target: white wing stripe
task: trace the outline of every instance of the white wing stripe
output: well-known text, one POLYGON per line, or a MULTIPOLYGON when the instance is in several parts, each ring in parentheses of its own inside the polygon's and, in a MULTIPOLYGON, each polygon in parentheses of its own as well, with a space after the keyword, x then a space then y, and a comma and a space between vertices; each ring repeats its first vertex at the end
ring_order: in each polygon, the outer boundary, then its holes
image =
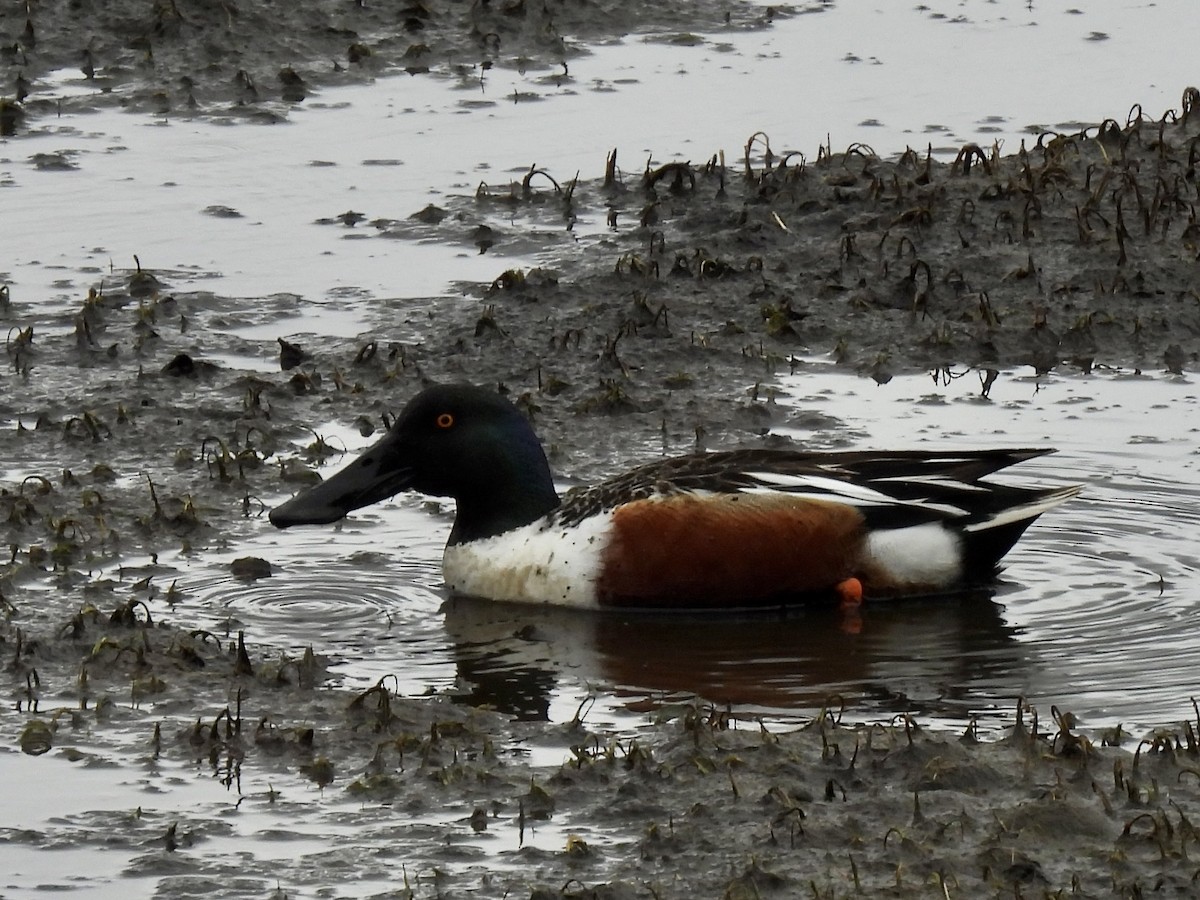
POLYGON ((1007 508, 997 512, 988 519, 965 526, 963 530, 968 532, 981 531, 1033 518, 1064 501, 1075 496, 1083 489, 1079 486, 1071 486, 1054 492, 1027 503, 1007 508))
POLYGON ((774 485, 781 490, 792 492, 812 491, 826 493, 848 498, 856 498, 866 502, 889 503, 894 502, 894 498, 889 495, 861 484, 857 484, 840 479, 811 475, 795 475, 769 472, 747 471, 745 475, 767 486, 774 485))
POLYGON ((872 480, 878 482, 913 483, 981 493, 989 493, 991 486, 987 484, 971 483, 936 475, 920 475, 916 476, 906 476, 884 477, 872 480))
POLYGON ((764 483, 764 487, 746 489, 746 493, 766 493, 781 492, 798 499, 841 502, 855 506, 897 506, 924 509, 953 517, 968 517, 969 511, 957 505, 925 499, 901 499, 866 486, 837 479, 810 475, 792 475, 762 472, 745 472, 747 476, 764 483))

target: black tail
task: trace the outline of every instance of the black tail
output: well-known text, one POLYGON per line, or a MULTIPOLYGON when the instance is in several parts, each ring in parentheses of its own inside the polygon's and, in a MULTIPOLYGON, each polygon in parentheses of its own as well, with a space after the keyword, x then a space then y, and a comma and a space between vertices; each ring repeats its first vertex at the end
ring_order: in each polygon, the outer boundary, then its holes
POLYGON ((1081 489, 1080 485, 1051 490, 1027 490, 1024 502, 994 511, 986 518, 965 526, 963 531, 965 572, 981 575, 993 574, 999 570, 999 562, 1007 554, 1029 526, 1045 511, 1077 495, 1081 489))

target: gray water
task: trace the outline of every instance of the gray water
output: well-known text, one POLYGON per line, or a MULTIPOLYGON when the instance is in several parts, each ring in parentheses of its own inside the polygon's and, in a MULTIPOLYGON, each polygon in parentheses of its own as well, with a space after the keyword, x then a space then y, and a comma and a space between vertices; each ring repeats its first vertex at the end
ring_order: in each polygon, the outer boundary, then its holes
MULTIPOLYGON (((228 361, 244 368, 273 367, 278 333, 354 335, 367 329, 378 297, 434 304, 460 281, 490 281, 501 267, 538 263, 534 256, 481 257, 474 247, 389 239, 367 230, 316 223, 350 209, 401 220, 427 203, 472 194, 480 181, 504 183, 539 162, 561 178, 598 176, 612 146, 632 172, 646 162, 739 154, 748 135, 765 129, 777 150, 868 142, 882 155, 928 144, 950 156, 967 140, 1014 150, 1029 131, 1123 116, 1135 102, 1157 115, 1195 78, 1191 54, 1163 51, 1164 35, 1195 32, 1196 4, 1181 0, 1076 10, 1064 3, 931 3, 918 7, 845 3, 756 34, 711 37, 695 47, 628 37, 574 63, 569 81, 497 71, 487 85, 407 76, 316 96, 273 127, 98 112, 35 122, 30 134, 0 141, 4 281, 18 298, 65 310, 136 252, 180 288, 246 298, 293 292, 306 302, 268 328, 232 321, 230 331, 262 343, 262 354, 228 361), (30 160, 41 153, 67 153, 75 169, 43 171, 30 160), (512 103, 514 92, 542 101, 512 103)), ((335 533, 259 531, 235 551, 171 560, 187 598, 175 613, 203 628, 233 616, 287 648, 313 645, 343 661, 337 675, 352 686, 395 674, 403 692, 453 691, 527 717, 565 721, 590 699, 588 722, 633 734, 660 707, 698 694, 745 716, 795 722, 838 696, 859 717, 915 712, 923 722, 958 729, 974 717, 986 728, 1021 698, 1072 710, 1089 729, 1123 723, 1135 733, 1188 716, 1197 641, 1196 387, 1188 378, 1110 371, 1035 379, 1005 372, 984 401, 974 374, 953 380, 906 376, 880 387, 813 363, 780 382, 778 428, 815 446, 1052 445, 1061 451, 1007 476, 1044 484, 1084 483, 1083 497, 1045 515, 1012 554, 993 597, 868 609, 859 632, 818 613, 711 623, 676 618, 587 616, 459 602, 444 606, 438 562, 451 515, 410 496, 359 514, 335 533), (230 557, 262 554, 283 564, 279 577, 247 587, 226 576, 230 557)), ((148 703, 78 741, 87 751, 0 755, 6 790, 0 830, 0 894, 16 897, 52 891, 72 896, 263 896, 278 882, 290 897, 368 896, 397 888, 397 860, 423 859, 427 887, 433 869, 521 865, 514 833, 468 834, 459 808, 417 818, 248 768, 236 786, 204 768, 151 758, 145 740, 156 711, 148 703), (168 822, 204 838, 166 856, 160 840, 168 822)), ((604 240, 603 220, 578 222, 578 254, 604 240)), ((91 90, 71 73, 34 87, 45 95, 91 90)), ((565 836, 552 824, 524 837, 525 844, 561 850, 565 836)), ((505 751, 554 765, 566 747, 513 747, 505 751)), ((0 716, 12 736, 15 715, 0 716)))

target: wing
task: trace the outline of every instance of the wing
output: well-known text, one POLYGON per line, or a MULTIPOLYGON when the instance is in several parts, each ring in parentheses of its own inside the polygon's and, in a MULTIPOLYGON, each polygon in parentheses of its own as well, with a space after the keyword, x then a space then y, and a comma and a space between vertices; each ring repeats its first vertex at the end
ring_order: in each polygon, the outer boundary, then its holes
POLYGON ((747 449, 675 457, 643 465, 592 487, 569 491, 553 519, 568 526, 632 500, 690 492, 711 493, 778 492, 797 497, 846 503, 860 509, 868 528, 881 529, 905 527, 932 521, 953 521, 962 526, 989 521, 1006 510, 1036 504, 1056 493, 1044 489, 1026 488, 981 481, 983 477, 1006 467, 1053 451, 1049 449, 995 449, 958 452, 920 451, 892 451, 809 452, 786 450, 747 449))

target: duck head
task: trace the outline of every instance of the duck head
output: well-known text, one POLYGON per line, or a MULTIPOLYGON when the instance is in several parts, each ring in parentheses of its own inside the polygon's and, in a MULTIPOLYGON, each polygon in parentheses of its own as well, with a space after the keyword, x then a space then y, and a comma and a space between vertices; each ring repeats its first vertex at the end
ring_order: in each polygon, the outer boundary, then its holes
POLYGON ((409 402, 387 434, 337 473, 270 511, 270 522, 280 528, 304 524, 327 524, 341 519, 350 512, 408 490, 455 498, 458 510, 449 543, 454 544, 489 537, 535 521, 560 505, 543 449, 525 416, 500 394, 470 385, 438 385, 423 390, 409 402))

